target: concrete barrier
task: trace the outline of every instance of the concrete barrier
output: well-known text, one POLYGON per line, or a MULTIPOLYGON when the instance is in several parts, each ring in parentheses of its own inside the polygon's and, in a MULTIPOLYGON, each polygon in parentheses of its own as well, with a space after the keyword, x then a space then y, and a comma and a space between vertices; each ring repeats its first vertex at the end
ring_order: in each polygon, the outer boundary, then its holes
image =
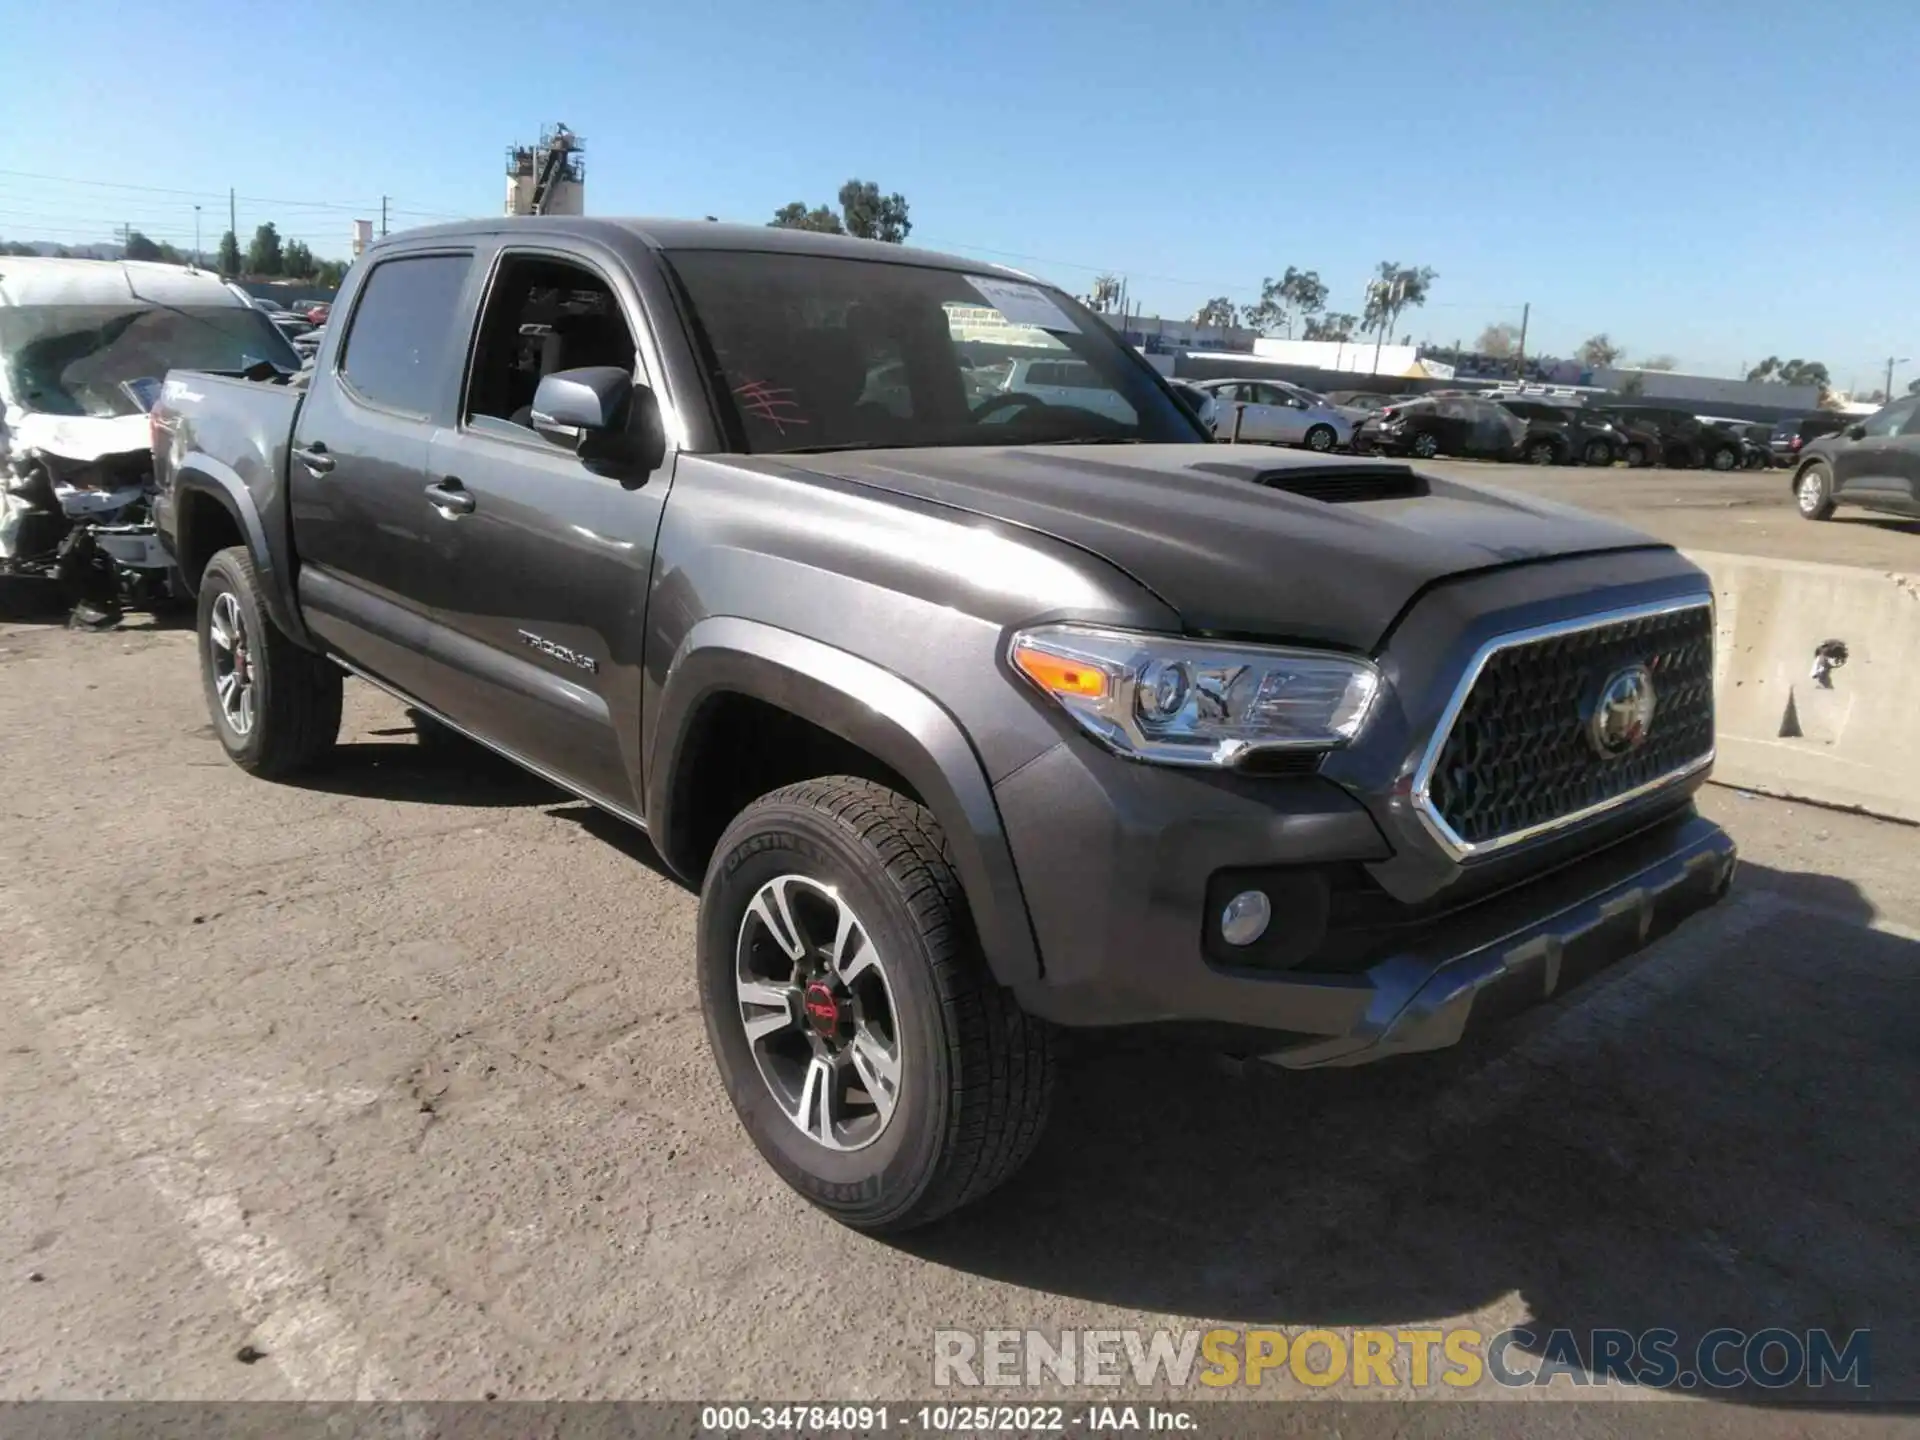
POLYGON ((1716 781, 1775 795, 1855 808, 1880 816, 1920 822, 1920 575, 1711 552, 1688 553, 1713 579, 1717 608, 1715 692, 1718 730, 1716 781))

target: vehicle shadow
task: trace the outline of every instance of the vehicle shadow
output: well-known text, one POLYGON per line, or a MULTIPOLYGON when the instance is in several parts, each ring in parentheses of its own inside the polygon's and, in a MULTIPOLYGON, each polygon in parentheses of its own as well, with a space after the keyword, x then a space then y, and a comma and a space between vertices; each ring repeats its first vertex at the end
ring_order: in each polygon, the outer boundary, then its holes
MULTIPOLYGON (((422 804, 482 808, 535 806, 571 799, 565 792, 478 745, 455 737, 424 744, 377 739, 338 745, 328 763, 289 782, 311 791, 422 804)), ((378 737, 412 735, 410 728, 374 732, 378 737)))
POLYGON ((1863 515, 1836 515, 1830 518, 1831 523, 1870 527, 1901 534, 1920 535, 1920 520, 1892 516, 1867 514, 1863 515))
MULTIPOLYGON (((0 622, 65 626, 72 612, 71 597, 64 594, 58 585, 40 577, 28 575, 0 575, 0 622)), ((118 631, 168 631, 194 628, 194 610, 189 606, 168 604, 153 610, 128 607, 117 625, 107 627, 103 634, 118 631)))
POLYGON ((590 803, 567 796, 567 804, 544 812, 550 817, 570 821, 598 840, 619 851, 684 890, 695 893, 699 886, 690 884, 671 869, 659 854, 650 838, 645 832, 590 803))
MULTIPOLYGON (((1920 943, 1863 926, 1872 909, 1850 882, 1747 866, 1724 910, 1694 920, 1628 972, 1603 978, 1488 1045, 1366 1069, 1297 1074, 1173 1053, 1146 1033, 1080 1045, 1036 1160, 1002 1191, 945 1223, 896 1242, 914 1254, 980 1276, 1132 1310, 1286 1328, 1351 1325, 1398 1329, 1499 1307, 1479 1328, 1498 1331, 1515 1312, 1529 1315, 1512 1363, 1531 1371, 1555 1330, 1571 1330, 1586 1357, 1594 1329, 1676 1330, 1682 1370, 1690 1373, 1699 1338, 1717 1327, 1870 1330, 1873 1399, 1920 1401, 1913 1182, 1919 1173, 1920 943)), ((1855 1389, 1698 1392, 1749 1402, 1837 1403, 1865 1398, 1855 1389)))

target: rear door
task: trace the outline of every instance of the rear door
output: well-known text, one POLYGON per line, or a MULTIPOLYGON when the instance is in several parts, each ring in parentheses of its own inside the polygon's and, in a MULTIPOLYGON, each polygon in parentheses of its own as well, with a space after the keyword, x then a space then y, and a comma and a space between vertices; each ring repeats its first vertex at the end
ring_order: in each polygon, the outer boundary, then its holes
POLYGON ((546 245, 509 245, 493 258, 467 385, 455 423, 435 435, 427 462, 428 479, 458 502, 437 524, 446 550, 444 592, 435 616, 430 702, 451 720, 598 801, 638 814, 643 625, 654 550, 672 471, 671 458, 652 474, 582 460, 568 444, 531 429, 530 404, 540 375, 583 366, 612 365, 631 370, 641 383, 660 372, 639 297, 624 269, 601 252, 546 245))
POLYGON ((288 481, 302 611, 311 630, 347 660, 409 695, 419 695, 424 681, 438 542, 442 537, 423 492, 430 436, 436 421, 449 414, 458 391, 472 251, 465 249, 392 255, 376 260, 358 288, 342 339, 313 378, 296 425, 288 481))

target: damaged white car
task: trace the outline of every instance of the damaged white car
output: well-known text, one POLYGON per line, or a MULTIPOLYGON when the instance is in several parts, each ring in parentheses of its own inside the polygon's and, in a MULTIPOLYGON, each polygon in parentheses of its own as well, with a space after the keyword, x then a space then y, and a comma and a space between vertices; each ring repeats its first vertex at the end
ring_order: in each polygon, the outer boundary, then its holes
POLYGON ((238 372, 299 369, 299 359, 279 330, 209 273, 157 263, 0 256, 0 575, 32 575, 59 584, 78 624, 101 626, 117 622, 124 604, 151 605, 169 596, 170 561, 158 543, 150 517, 152 470, 147 413, 169 368, 238 372))

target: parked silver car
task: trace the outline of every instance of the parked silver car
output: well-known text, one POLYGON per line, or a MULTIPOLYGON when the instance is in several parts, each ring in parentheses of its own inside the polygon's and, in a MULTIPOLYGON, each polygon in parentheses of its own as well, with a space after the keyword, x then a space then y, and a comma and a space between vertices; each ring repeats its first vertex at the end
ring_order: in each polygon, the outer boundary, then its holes
POLYGON ((1223 379, 1197 382, 1197 387, 1214 397, 1217 408, 1217 435, 1227 441, 1237 437, 1240 441, 1299 445, 1322 453, 1350 445, 1356 417, 1307 390, 1280 381, 1223 379))

